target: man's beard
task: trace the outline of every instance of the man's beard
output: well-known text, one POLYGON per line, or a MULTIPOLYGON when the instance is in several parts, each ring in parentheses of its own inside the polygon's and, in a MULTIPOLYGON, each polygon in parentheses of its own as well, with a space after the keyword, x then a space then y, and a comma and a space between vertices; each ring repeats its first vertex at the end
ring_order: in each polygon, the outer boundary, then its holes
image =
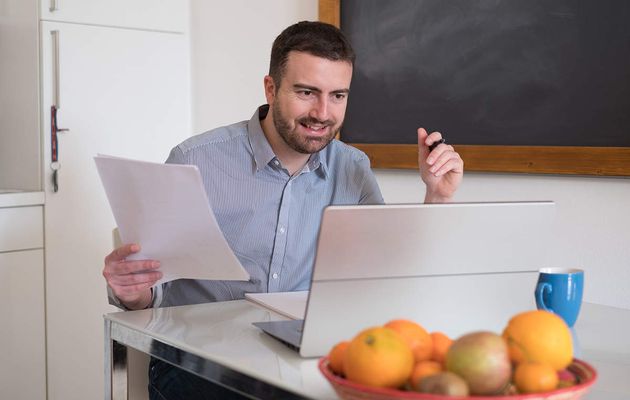
POLYGON ((298 152, 304 154, 313 154, 325 148, 333 139, 338 132, 340 128, 334 129, 335 121, 331 120, 322 121, 309 117, 304 117, 297 120, 295 128, 292 131, 289 121, 283 117, 281 110, 277 103, 275 103, 272 112, 275 129, 289 147, 298 152), (315 125, 322 126, 322 129, 329 129, 328 135, 318 137, 304 137, 297 133, 298 124, 311 125, 315 125))

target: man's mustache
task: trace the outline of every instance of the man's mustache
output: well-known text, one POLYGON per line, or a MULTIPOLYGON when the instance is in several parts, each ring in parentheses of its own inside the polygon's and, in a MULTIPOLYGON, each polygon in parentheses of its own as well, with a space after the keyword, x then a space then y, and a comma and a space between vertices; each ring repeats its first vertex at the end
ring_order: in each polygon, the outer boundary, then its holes
POLYGON ((321 121, 315 118, 311 117, 305 117, 298 120, 299 123, 305 125, 314 125, 326 127, 330 126, 334 126, 335 122, 334 120, 329 120, 321 121))

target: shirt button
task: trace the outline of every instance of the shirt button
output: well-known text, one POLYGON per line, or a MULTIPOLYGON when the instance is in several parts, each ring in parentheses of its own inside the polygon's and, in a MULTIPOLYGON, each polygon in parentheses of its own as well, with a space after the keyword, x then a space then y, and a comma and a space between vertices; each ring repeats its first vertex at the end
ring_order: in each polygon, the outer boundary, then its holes
POLYGON ((274 160, 274 164, 277 166, 281 163, 277 160, 274 160))
POLYGON ((285 233, 285 229, 282 225, 279 229, 279 233, 283 234, 285 233))
POLYGON ((273 279, 277 279, 278 278, 278 274, 276 273, 275 273, 272 275, 273 279))

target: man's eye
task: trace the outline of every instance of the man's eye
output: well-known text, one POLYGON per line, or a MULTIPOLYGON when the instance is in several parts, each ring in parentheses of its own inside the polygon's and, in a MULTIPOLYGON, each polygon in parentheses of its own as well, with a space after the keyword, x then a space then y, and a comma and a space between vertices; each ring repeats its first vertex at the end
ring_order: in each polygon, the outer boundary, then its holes
POLYGON ((302 95, 306 97, 310 96, 311 94, 312 96, 312 91, 310 90, 301 90, 303 91, 298 92, 302 95))
POLYGON ((347 95, 346 93, 335 93, 333 97, 334 101, 338 103, 340 103, 344 101, 346 99, 347 95))

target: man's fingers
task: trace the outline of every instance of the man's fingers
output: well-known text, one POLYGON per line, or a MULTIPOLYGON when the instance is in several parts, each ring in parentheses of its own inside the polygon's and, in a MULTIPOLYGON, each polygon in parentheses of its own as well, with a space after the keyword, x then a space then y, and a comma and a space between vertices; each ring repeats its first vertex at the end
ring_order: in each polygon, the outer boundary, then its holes
POLYGON ((424 141, 424 144, 428 147, 429 147, 433 144, 440 141, 442 138, 442 134, 439 132, 431 132, 433 133, 428 134, 424 141))
POLYGON ((122 275, 139 272, 158 269, 160 266, 160 262, 156 260, 139 260, 135 261, 111 262, 106 264, 103 272, 106 275, 122 275))
POLYGON ((147 282, 133 285, 123 286, 111 286, 114 293, 118 298, 123 299, 130 296, 134 296, 141 292, 150 288, 154 285, 156 281, 151 282, 147 282))
POLYGON ((133 286, 141 284, 149 283, 153 284, 162 278, 163 274, 159 271, 153 271, 155 272, 138 273, 134 273, 122 275, 112 275, 108 281, 111 286, 118 286, 120 287, 133 286))
POLYGON ((140 251, 140 245, 133 243, 131 244, 127 244, 120 247, 111 252, 105 259, 105 264, 112 262, 124 260, 128 256, 137 252, 140 251))
POLYGON ((433 154, 438 147, 439 149, 439 144, 435 149, 431 150, 430 146, 435 144, 437 145, 442 139, 442 134, 439 132, 433 132, 429 134, 424 128, 418 128, 418 148, 419 160, 422 164, 428 156, 429 158, 429 154, 433 154))
POLYGON ((424 143, 428 135, 427 130, 421 127, 417 130, 418 135, 419 143, 424 143))
POLYGON ((453 158, 458 158, 459 156, 450 145, 441 144, 433 151, 427 159, 427 162, 430 166, 429 170, 431 173, 435 173, 448 161, 453 158))
POLYGON ((431 171, 436 177, 438 177, 452 171, 455 172, 463 172, 463 161, 458 153, 452 152, 454 153, 444 154, 449 156, 443 163, 441 159, 435 164, 441 164, 436 168, 435 172, 431 171))
MULTIPOLYGON (((450 145, 444 144, 440 144, 431 152, 426 161, 430 166, 435 167, 441 157, 446 153, 450 152, 455 153, 454 148, 450 145)), ((435 170, 440 167, 438 165, 435 170)), ((431 168, 431 172, 433 172, 433 168, 431 168)))
POLYGON ((439 132, 431 132, 433 133, 429 134, 425 140, 425 144, 428 146, 430 146, 435 143, 441 140, 442 138, 442 134, 439 132))
POLYGON ((417 132, 418 138, 418 150, 419 160, 422 164, 426 158, 428 154, 428 148, 425 143, 426 139, 427 139, 428 135, 427 131, 423 128, 418 128, 417 132))
POLYGON ((146 303, 147 294, 149 289, 157 283, 163 276, 162 272, 156 270, 160 265, 159 261, 155 260, 125 260, 130 255, 139 252, 141 247, 137 244, 133 243, 124 245, 112 251, 109 255, 105 257, 105 264, 102 273, 109 286, 112 290, 115 296, 125 304, 135 304, 141 300, 146 303))

